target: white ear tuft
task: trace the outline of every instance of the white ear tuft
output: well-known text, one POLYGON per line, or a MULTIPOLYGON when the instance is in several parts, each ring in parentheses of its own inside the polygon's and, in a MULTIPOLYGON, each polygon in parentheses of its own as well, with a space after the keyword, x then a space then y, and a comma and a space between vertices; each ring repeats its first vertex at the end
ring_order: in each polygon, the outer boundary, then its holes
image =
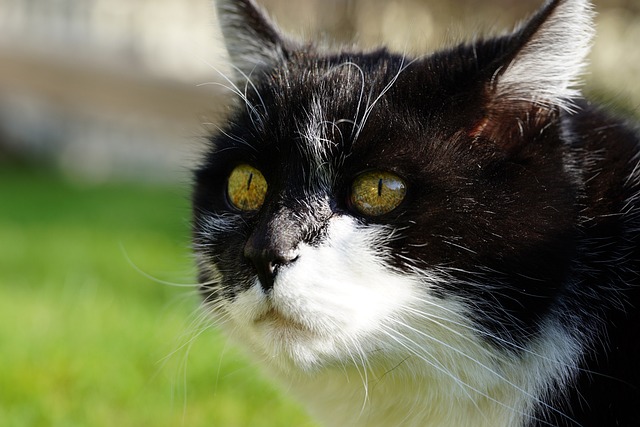
POLYGON ((535 16, 516 31, 514 37, 521 40, 521 44, 511 58, 510 62, 502 67, 495 80, 496 97, 503 99, 534 102, 545 105, 555 105, 567 110, 572 110, 572 99, 580 95, 579 85, 581 76, 586 65, 586 58, 590 50, 594 33, 593 17, 594 13, 588 0, 550 0, 535 16))

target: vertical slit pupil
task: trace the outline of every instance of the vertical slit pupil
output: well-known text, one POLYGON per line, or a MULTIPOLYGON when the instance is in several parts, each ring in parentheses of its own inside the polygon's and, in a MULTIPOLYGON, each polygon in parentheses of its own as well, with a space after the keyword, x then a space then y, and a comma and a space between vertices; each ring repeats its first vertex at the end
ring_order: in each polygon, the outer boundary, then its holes
POLYGON ((383 180, 380 178, 378 182, 378 197, 380 197, 381 196, 383 184, 383 180))
POLYGON ((250 188, 251 183, 252 181, 253 175, 254 174, 250 172, 247 183, 247 190, 251 189, 250 188))

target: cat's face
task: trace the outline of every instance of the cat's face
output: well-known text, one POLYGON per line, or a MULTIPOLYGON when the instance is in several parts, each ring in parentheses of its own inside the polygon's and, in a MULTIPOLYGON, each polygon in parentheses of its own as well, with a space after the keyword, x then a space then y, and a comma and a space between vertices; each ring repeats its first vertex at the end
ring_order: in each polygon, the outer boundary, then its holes
MULTIPOLYGON (((406 239, 402 231, 415 223, 415 213, 410 213, 411 199, 419 198, 418 187, 408 180, 411 149, 401 149, 389 156, 379 155, 384 148, 372 143, 371 126, 362 132, 368 96, 378 96, 386 82, 365 81, 358 64, 324 61, 323 70, 305 80, 260 82, 247 101, 257 109, 254 115, 241 113, 219 142, 219 149, 199 175, 197 196, 201 214, 197 218, 195 238, 205 283, 214 277, 214 283, 204 285, 203 291, 216 310, 223 313, 234 331, 265 355, 285 364, 292 362, 306 369, 332 361, 344 360, 356 352, 368 353, 377 349, 384 340, 385 331, 379 327, 393 320, 403 321, 403 312, 416 309, 415 300, 426 298, 425 283, 427 271, 413 274, 400 267, 406 264, 393 241, 406 239)), ((386 140, 398 140, 409 130, 383 125, 390 117, 378 117, 379 111, 372 108, 368 113, 371 124, 379 123, 386 140)), ((369 66, 368 73, 384 64, 369 66)))
MULTIPOLYGON (((563 153, 557 119, 572 92, 567 88, 571 79, 524 83, 528 76, 518 67, 539 66, 539 58, 530 59, 532 40, 548 37, 550 21, 565 17, 551 6, 513 36, 463 47, 417 60, 385 52, 326 54, 284 39, 248 1, 222 2, 229 15, 231 32, 248 25, 254 43, 234 55, 239 77, 231 82, 241 100, 228 122, 212 140, 214 146, 196 176, 194 199, 194 244, 206 303, 230 333, 276 364, 310 370, 329 364, 357 364, 375 356, 396 362, 410 353, 442 361, 441 355, 466 346, 469 339, 513 351, 535 335, 565 273, 558 258, 569 257, 575 217, 574 190, 576 180, 563 153)), ((246 34, 229 38, 230 49, 247 38, 246 34)))

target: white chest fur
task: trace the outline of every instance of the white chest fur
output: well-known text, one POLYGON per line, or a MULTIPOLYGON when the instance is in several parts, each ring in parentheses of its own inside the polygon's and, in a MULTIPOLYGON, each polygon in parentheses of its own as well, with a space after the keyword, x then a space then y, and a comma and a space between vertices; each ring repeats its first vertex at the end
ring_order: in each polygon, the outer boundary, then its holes
POLYGON ((513 353, 496 349, 481 338, 483 332, 471 323, 468 306, 455 299, 440 299, 430 296, 429 290, 437 286, 441 273, 418 270, 410 274, 397 272, 385 265, 378 244, 391 237, 382 229, 360 229, 350 218, 333 218, 325 243, 317 247, 300 247, 298 260, 279 273, 274 289, 267 295, 257 282, 233 301, 222 305, 228 317, 229 332, 261 359, 282 384, 306 404, 311 412, 328 426, 431 426, 518 427, 531 419, 534 408, 555 411, 540 401, 549 386, 560 386, 575 370, 574 360, 580 344, 551 322, 527 348, 512 347, 513 353))
POLYGON ((575 368, 567 362, 574 350, 566 346, 561 346, 566 353, 556 351, 539 353, 539 349, 551 343, 541 343, 538 349, 529 351, 525 357, 491 361, 477 353, 465 353, 461 358, 451 354, 449 361, 427 360, 428 356, 410 356, 394 366, 388 362, 375 361, 375 357, 366 361, 367 368, 356 364, 332 367, 315 374, 299 375, 292 379, 287 373, 279 379, 308 406, 310 413, 326 426, 383 427, 393 426, 414 427, 420 426, 455 427, 516 427, 526 425, 532 418, 535 409, 558 412, 555 408, 547 407, 540 400, 555 377, 560 379, 554 386, 562 387, 562 382, 575 368))
MULTIPOLYGON (((390 373, 381 378, 368 374, 365 379, 362 372, 336 372, 325 374, 311 381, 303 381, 293 386, 308 406, 313 416, 328 426, 349 426, 386 427, 390 426, 419 427, 429 426, 450 427, 472 426, 477 427, 520 426, 527 404, 526 399, 512 398, 505 402, 499 402, 493 397, 485 397, 458 384, 447 384, 433 379, 429 380, 400 376, 390 373), (365 387, 363 381, 369 382, 365 387)), ((489 391, 493 396, 505 398, 507 389, 489 391)))

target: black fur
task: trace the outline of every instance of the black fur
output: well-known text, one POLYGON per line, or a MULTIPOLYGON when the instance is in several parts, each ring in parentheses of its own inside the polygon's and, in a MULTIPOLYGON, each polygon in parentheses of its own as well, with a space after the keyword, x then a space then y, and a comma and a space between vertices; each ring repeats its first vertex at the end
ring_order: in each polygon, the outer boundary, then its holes
POLYGON ((237 285, 256 273, 256 261, 247 255, 247 240, 252 251, 282 253, 302 242, 321 242, 326 224, 331 215, 352 215, 364 224, 382 223, 404 231, 392 244, 393 263, 397 268, 446 266, 452 279, 437 292, 441 299, 456 294, 474 302, 474 322, 491 333, 486 338, 489 344, 516 354, 541 332, 540 323, 552 315, 575 335, 583 334, 589 350, 583 354, 574 384, 545 398, 550 405, 569 415, 575 421, 541 409, 531 425, 586 426, 640 426, 640 294, 639 211, 640 173, 635 170, 639 158, 638 135, 630 126, 578 98, 576 112, 532 101, 496 98, 493 85, 497 74, 519 53, 559 1, 552 2, 522 29, 512 35, 461 46, 416 60, 379 50, 368 53, 346 52, 325 55, 312 46, 280 42, 276 32, 241 1, 272 46, 279 46, 278 62, 260 68, 250 76, 256 87, 247 89, 248 102, 258 111, 238 107, 221 133, 211 137, 212 148, 196 174, 194 197, 194 233, 196 245, 206 245, 205 256, 234 271, 224 276, 222 287, 203 287, 204 298, 214 300, 222 293, 231 299, 241 290, 237 285), (203 215, 233 211, 225 196, 226 178, 234 166, 245 161, 260 169, 270 184, 265 204, 259 212, 244 214, 240 226, 209 239, 203 236, 203 215), (349 189, 355 175, 372 168, 392 171, 407 181, 408 195, 400 206, 388 214, 372 218, 361 215, 349 205, 349 189), (330 186, 313 183, 315 163, 309 157, 300 126, 307 123, 319 92, 326 123, 330 186), (360 130, 345 118, 361 124, 368 104, 389 86, 360 130))

